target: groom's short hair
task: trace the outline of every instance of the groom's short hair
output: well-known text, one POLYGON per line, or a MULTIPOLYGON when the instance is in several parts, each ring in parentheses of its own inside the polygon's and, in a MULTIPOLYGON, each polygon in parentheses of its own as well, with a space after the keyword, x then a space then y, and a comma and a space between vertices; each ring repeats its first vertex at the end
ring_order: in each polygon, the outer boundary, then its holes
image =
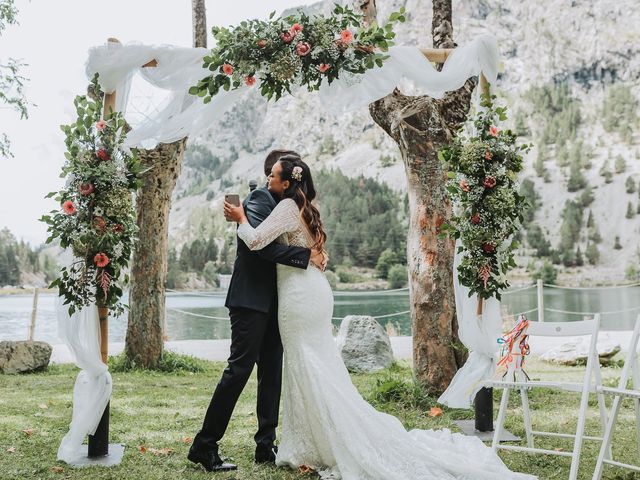
POLYGON ((300 158, 300 156, 297 152, 290 150, 278 149, 270 151, 264 162, 264 171, 266 176, 270 175, 273 165, 283 157, 286 156, 294 156, 300 158))

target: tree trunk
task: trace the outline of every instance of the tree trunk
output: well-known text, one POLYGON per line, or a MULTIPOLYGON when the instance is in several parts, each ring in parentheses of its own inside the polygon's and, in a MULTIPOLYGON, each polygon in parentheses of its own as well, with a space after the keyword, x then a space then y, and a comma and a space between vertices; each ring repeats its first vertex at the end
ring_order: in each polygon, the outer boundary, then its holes
MULTIPOLYGON (((406 170, 410 215, 407 250, 410 279, 410 294, 413 342, 413 360, 416 379, 429 393, 440 394, 447 388, 456 372, 466 359, 466 352, 459 340, 453 286, 453 272, 454 242, 448 238, 438 238, 439 227, 450 219, 452 211, 445 185, 445 173, 437 156, 438 150, 453 139, 455 133, 464 122, 469 111, 471 95, 477 81, 469 80, 460 90, 448 93, 441 101, 426 96, 416 97, 405 96, 397 90, 390 95, 369 105, 372 117, 398 144, 406 170)), ((434 19, 432 26, 434 48, 453 48, 451 18, 451 0, 433 0, 434 19)))
POLYGON ((207 48, 207 16, 204 3, 204 0, 191 0, 191 9, 193 20, 193 47, 202 47, 207 48))
POLYGON ((130 308, 125 350, 128 360, 146 368, 154 366, 161 357, 163 350, 163 326, 165 314, 165 285, 167 272, 168 226, 172 193, 179 175, 187 138, 168 144, 161 144, 153 150, 141 150, 139 153, 143 166, 152 168, 144 175, 144 184, 137 197, 137 222, 139 229, 139 239, 134 250, 131 275, 130 308))
MULTIPOLYGON (((137 197, 137 224, 139 228, 139 238, 133 256, 131 277, 130 308, 125 347, 125 352, 128 360, 146 368, 154 366, 160 360, 163 350, 163 329, 165 314, 165 288, 167 273, 168 249, 168 226, 172 195, 180 172, 187 141, 187 137, 169 144, 160 144, 152 150, 140 150, 139 155, 144 166, 152 168, 145 174, 143 186, 137 197)), ((206 47, 207 42, 205 0, 192 0, 193 26, 193 47, 206 47)))

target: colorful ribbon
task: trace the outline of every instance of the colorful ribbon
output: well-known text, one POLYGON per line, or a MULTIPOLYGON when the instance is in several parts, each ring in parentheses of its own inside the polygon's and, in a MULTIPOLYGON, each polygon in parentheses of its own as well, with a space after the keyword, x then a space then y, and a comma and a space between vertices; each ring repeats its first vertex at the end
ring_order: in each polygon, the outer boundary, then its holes
POLYGON ((501 345, 501 357, 497 363, 497 367, 504 366, 506 370, 503 377, 507 375, 510 366, 514 360, 514 356, 520 356, 521 359, 519 363, 516 361, 514 369, 520 369, 528 380, 528 375, 524 372, 523 368, 525 361, 525 357, 530 353, 530 349, 528 341, 529 336, 527 332, 529 322, 524 314, 521 314, 517 323, 512 330, 502 337, 497 339, 497 343, 501 345), (520 352, 519 354, 514 352, 516 345, 520 352))

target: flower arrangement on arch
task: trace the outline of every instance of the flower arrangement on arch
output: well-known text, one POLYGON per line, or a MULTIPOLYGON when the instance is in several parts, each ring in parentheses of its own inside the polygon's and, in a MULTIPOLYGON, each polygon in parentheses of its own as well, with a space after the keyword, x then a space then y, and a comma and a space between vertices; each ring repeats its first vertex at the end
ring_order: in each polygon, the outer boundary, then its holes
POLYGON ((469 296, 476 294, 484 300, 494 296, 500 301, 502 291, 509 287, 506 275, 509 269, 516 266, 514 259, 514 251, 519 245, 513 236, 520 228, 527 202, 518 192, 517 174, 523 169, 523 154, 529 151, 532 145, 517 145, 517 135, 509 129, 500 129, 499 124, 507 119, 506 107, 494 107, 492 100, 496 98, 483 95, 480 110, 473 121, 473 134, 460 133, 450 145, 440 150, 439 156, 447 173, 447 189, 454 204, 454 213, 449 223, 442 225, 440 229, 442 235, 449 235, 461 241, 458 252, 463 254, 458 270, 459 282, 470 289, 469 296))
POLYGON ((211 28, 217 44, 203 60, 203 67, 213 72, 190 88, 189 93, 202 97, 206 104, 222 89, 227 90, 238 88, 243 84, 251 87, 258 82, 261 94, 269 99, 275 97, 276 101, 294 86, 305 86, 309 91, 318 90, 324 78, 330 83, 343 72, 362 74, 368 69, 382 66, 388 56, 384 54, 393 43, 394 33, 393 28, 396 23, 405 21, 404 7, 392 14, 383 28, 375 24, 364 28, 363 16, 346 7, 336 5, 332 15, 327 17, 316 15, 310 17, 301 11, 283 18, 274 19, 274 11, 267 21, 258 20, 244 21, 236 28, 211 28))
MULTIPOLYGON (((61 175, 67 179, 65 187, 59 191, 48 193, 47 198, 53 197, 60 204, 60 208, 42 216, 41 220, 48 225, 49 236, 46 243, 59 239, 61 248, 71 248, 74 259, 72 264, 61 269, 59 277, 50 284, 50 288, 58 287, 60 296, 64 298, 70 314, 92 303, 109 308, 116 316, 124 311, 124 307, 120 301, 124 285, 129 282, 126 272, 137 233, 132 195, 141 185, 141 168, 136 152, 123 148, 127 126, 121 114, 115 112, 106 119, 101 118, 103 105, 101 100, 93 100, 85 96, 77 96, 74 101, 77 114, 76 123, 60 126, 66 137, 66 159, 61 175)), ((100 92, 96 76, 93 80, 93 92, 100 92)))

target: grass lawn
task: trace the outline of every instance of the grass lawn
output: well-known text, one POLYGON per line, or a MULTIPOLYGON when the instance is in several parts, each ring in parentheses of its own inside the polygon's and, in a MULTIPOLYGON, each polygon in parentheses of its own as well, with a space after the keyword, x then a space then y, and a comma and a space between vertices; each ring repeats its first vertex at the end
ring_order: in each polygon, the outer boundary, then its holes
MULTIPOLYGON (((20 376, 0 375, 0 479, 153 479, 212 478, 228 480, 264 479, 275 480, 314 478, 313 474, 301 475, 297 472, 253 464, 253 435, 256 429, 255 402, 256 379, 252 378, 241 398, 221 446, 221 452, 239 465, 239 471, 231 473, 208 474, 185 460, 190 439, 200 427, 204 412, 224 365, 220 363, 206 363, 206 371, 199 373, 174 373, 142 372, 114 373, 114 391, 111 403, 111 441, 126 444, 126 450, 122 465, 111 468, 74 469, 56 460, 56 452, 62 436, 66 433, 71 416, 71 394, 77 370, 71 366, 51 366, 46 372, 20 376)), ((452 420, 472 417, 473 411, 446 410, 442 416, 431 417, 426 414, 436 401, 418 395, 411 381, 411 371, 407 363, 400 363, 384 371, 370 375, 353 375, 353 380, 363 395, 380 409, 398 416, 408 428, 454 428, 452 420)), ((571 394, 537 391, 530 395, 533 412, 534 429, 557 431, 576 427, 578 396, 571 394)), ((501 452, 503 460, 512 469, 537 475, 542 479, 563 479, 568 477, 569 458, 501 452)), ((637 462, 640 457, 634 435, 634 413, 631 402, 624 402, 614 442, 614 456, 618 461, 637 462)), ((556 367, 531 360, 527 370, 531 378, 549 378, 561 374, 563 378, 580 375, 580 368, 556 367)), ((590 479, 599 447, 595 442, 585 442, 579 478, 590 479)), ((514 396, 507 426, 515 434, 523 436, 519 404, 514 396)), ((628 470, 606 467, 604 479, 640 478, 628 470)), ((596 434, 599 421, 594 398, 589 413, 588 431, 596 434)), ((571 448, 568 441, 550 441, 543 439, 536 444, 544 448, 571 448)), ((604 371, 606 383, 612 384, 621 370, 607 367, 604 371)))

